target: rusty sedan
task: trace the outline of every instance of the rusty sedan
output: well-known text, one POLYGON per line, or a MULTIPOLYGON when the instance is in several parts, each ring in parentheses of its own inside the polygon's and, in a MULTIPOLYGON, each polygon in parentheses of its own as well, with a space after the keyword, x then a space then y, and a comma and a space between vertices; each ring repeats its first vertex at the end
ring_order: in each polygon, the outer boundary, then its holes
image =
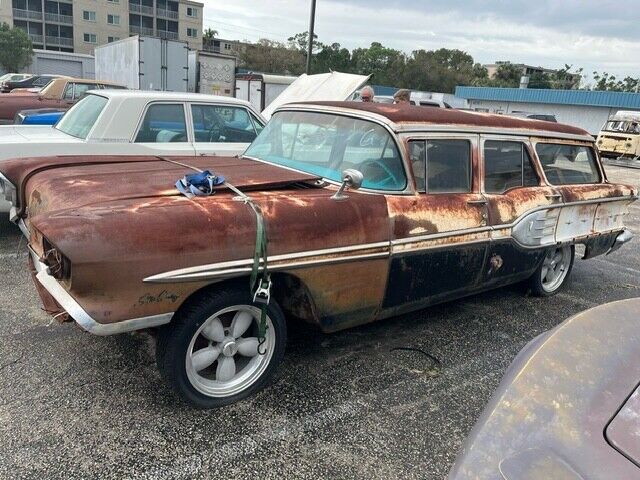
POLYGON ((217 407, 245 398, 264 386, 284 355, 287 333, 285 319, 310 321, 327 333, 522 281, 538 296, 554 295, 565 285, 573 264, 576 244, 585 245, 583 259, 613 252, 632 237, 622 222, 637 194, 633 187, 608 182, 590 134, 567 125, 472 112, 356 102, 319 102, 281 106, 242 157, 103 156, 37 158, 5 161, 0 168, 4 195, 14 204, 15 219, 29 238, 34 279, 46 309, 58 319, 72 319, 89 332, 104 335, 143 329, 157 330, 157 363, 165 379, 186 400, 199 407, 217 407), (206 195, 182 184, 184 196, 173 184, 192 175, 210 181, 206 195))

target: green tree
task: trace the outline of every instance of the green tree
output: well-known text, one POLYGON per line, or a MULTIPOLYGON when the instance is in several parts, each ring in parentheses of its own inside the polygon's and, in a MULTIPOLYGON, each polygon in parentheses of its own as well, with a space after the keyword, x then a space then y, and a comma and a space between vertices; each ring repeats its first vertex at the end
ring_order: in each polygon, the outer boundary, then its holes
POLYGON ((494 86, 499 87, 519 87, 521 78, 523 73, 521 67, 510 62, 505 62, 498 65, 495 75, 493 79, 494 86))
POLYGON ((473 58, 462 50, 442 48, 434 51, 418 50, 413 52, 406 62, 403 85, 412 89, 453 93, 457 85, 466 85, 473 84, 474 76, 487 76, 486 69, 478 64, 474 64, 473 58))
POLYGON ((293 49, 282 43, 265 39, 261 39, 256 43, 248 44, 243 47, 239 54, 240 66, 257 72, 281 74, 294 75, 298 75, 304 72, 305 66, 305 57, 300 51, 293 49))
POLYGON ((377 84, 403 86, 403 75, 406 63, 406 55, 398 50, 385 47, 380 42, 373 42, 369 48, 357 48, 353 50, 351 55, 352 73, 369 74, 373 75, 372 81, 377 84))
POLYGON ((551 82, 548 74, 537 72, 530 75, 529 81, 528 88, 541 89, 548 89, 552 88, 551 82))
POLYGON ((20 28, 16 27, 12 28, 6 23, 0 24, 0 65, 6 72, 17 72, 23 68, 31 64, 33 53, 32 43, 27 33, 20 28))
POLYGON ((203 35, 203 40, 208 41, 213 40, 214 38, 218 36, 219 32, 216 30, 209 28, 208 28, 204 30, 203 35))
POLYGON ((312 73, 325 73, 331 71, 336 71, 348 73, 351 73, 352 69, 351 60, 351 53, 348 49, 344 48, 338 43, 334 43, 330 45, 322 45, 321 50, 315 54, 312 64, 312 73))

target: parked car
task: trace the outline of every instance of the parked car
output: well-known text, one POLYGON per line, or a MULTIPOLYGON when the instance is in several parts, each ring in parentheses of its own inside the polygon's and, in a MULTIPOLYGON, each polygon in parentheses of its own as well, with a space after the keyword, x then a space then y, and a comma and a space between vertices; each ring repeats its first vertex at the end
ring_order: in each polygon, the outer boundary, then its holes
POLYGON ((549 114, 536 113, 523 111, 512 111, 507 115, 523 118, 553 122, 557 122, 555 115, 549 114))
POLYGON ((623 157, 638 159, 640 158, 640 112, 634 111, 619 111, 608 118, 598 135, 596 144, 600 152, 601 156, 614 158, 623 157))
MULTIPOLYGON (((233 155, 242 153, 263 127, 266 122, 249 103, 229 97, 169 92, 151 92, 120 90, 97 90, 87 92, 86 97, 65 113, 54 127, 28 125, 0 126, 0 162, 18 154, 22 157, 41 155, 45 152, 51 155, 173 155, 184 156, 220 154, 233 155)), ((0 197, 0 212, 8 212, 11 205, 0 197)))
POLYGON ((55 125, 67 110, 66 109, 52 108, 45 108, 43 109, 33 109, 23 110, 17 113, 14 119, 14 125, 55 125))
MULTIPOLYGON (((164 378, 188 401, 200 407, 215 407, 245 398, 264 386, 282 358, 286 342, 285 316, 310 322, 328 333, 524 280, 536 296, 552 296, 564 286, 573 265, 576 244, 585 244, 584 259, 612 252, 632 238, 622 222, 637 194, 636 188, 608 182, 591 137, 586 131, 566 125, 454 110, 354 102, 317 102, 282 105, 241 157, 213 156, 176 157, 166 153, 133 157, 97 156, 97 149, 83 157, 52 157, 11 160, 0 163, 6 197, 13 203, 13 216, 28 236, 37 287, 49 314, 73 319, 87 331, 101 335, 159 327, 157 361, 164 378), (212 175, 198 175, 213 195, 186 198, 173 185, 189 182, 186 175, 202 170, 212 175)), ((143 120, 141 132, 152 128, 143 120)))
POLYGON ((465 443, 449 475, 449 480, 546 480, 551 479, 584 480, 633 479, 640 478, 640 442, 637 435, 640 430, 640 331, 637 324, 640 314, 640 299, 635 298, 598 306, 576 315, 531 341, 515 358, 465 443))
POLYGON ((52 81, 37 94, 31 93, 19 93, 0 96, 0 124, 5 124, 12 123, 17 112, 25 109, 48 108, 69 108, 85 95, 88 90, 95 89, 102 89, 107 88, 112 89, 125 88, 118 85, 114 85, 104 82, 93 80, 66 78, 59 78, 52 81))
POLYGON ((8 73, 0 76, 0 93, 5 93, 5 88, 4 86, 6 82, 13 82, 23 80, 34 76, 31 74, 8 73))
POLYGON ((6 93, 11 92, 15 89, 36 89, 39 91, 56 78, 63 78, 59 75, 34 75, 24 79, 3 81, 0 85, 1 93, 6 93))

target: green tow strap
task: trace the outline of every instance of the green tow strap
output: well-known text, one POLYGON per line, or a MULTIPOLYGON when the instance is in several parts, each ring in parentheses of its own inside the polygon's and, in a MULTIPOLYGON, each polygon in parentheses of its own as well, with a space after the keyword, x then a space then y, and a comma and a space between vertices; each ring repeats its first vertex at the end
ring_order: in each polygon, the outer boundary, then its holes
MULTIPOLYGON (((247 195, 229 183, 224 181, 224 185, 239 196, 233 199, 241 201, 250 206, 256 216, 256 237, 252 270, 250 278, 250 291, 253 296, 253 302, 260 305, 261 316, 258 328, 258 353, 264 355, 266 351, 261 349, 266 339, 267 323, 267 308, 270 301, 271 281, 267 263, 267 235, 263 216, 259 206, 247 195), (260 276, 260 269, 261 259, 263 264, 262 271, 262 276, 260 276)), ((203 173, 202 169, 173 160, 157 156, 158 159, 203 173)))

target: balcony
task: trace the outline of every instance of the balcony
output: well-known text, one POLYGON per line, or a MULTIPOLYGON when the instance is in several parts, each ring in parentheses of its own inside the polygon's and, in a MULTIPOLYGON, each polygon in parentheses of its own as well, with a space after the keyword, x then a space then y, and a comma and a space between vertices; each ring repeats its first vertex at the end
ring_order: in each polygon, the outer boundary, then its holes
POLYGON ((42 21, 43 16, 41 11, 27 10, 18 9, 14 8, 13 11, 13 17, 16 19, 37 20, 42 21))
POLYGON ((154 29, 152 28, 138 26, 134 25, 130 25, 130 33, 135 35, 136 34, 147 36, 154 36, 154 29))
POLYGON ((32 43, 35 44, 43 44, 43 35, 29 33, 28 35, 31 40, 32 43))
POLYGON ((178 18, 178 11, 168 10, 165 9, 157 8, 156 12, 158 17, 160 17, 177 20, 178 18))
POLYGON ((142 14, 152 16, 154 15, 154 9, 152 6, 148 6, 129 2, 129 9, 131 13, 142 14))
POLYGON ((73 47, 73 38, 68 37, 50 36, 46 36, 46 42, 47 46, 73 47))
POLYGON ((177 32, 174 32, 162 30, 158 30, 157 32, 157 36, 163 39, 176 40, 178 40, 179 36, 177 32))
POLYGON ((65 15, 61 14, 45 12, 45 21, 51 23, 58 23, 72 25, 73 23, 73 17, 69 15, 65 15))

